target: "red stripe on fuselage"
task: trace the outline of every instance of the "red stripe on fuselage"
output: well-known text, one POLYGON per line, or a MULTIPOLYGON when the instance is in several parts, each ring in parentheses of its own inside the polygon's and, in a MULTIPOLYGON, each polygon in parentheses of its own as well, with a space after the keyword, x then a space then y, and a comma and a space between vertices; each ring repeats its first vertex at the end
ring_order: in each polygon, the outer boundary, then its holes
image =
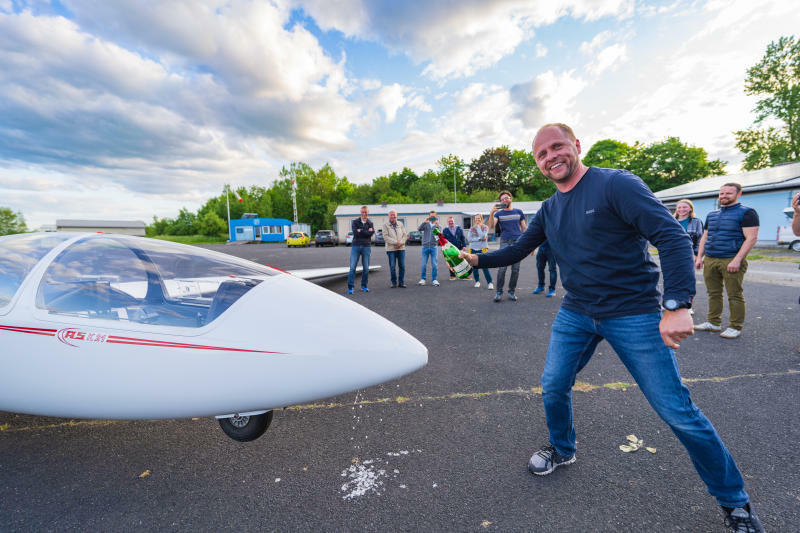
POLYGON ((106 342, 108 343, 163 347, 215 350, 241 352, 257 353, 280 354, 284 354, 284 352, 269 351, 224 347, 201 345, 144 339, 113 336, 109 336, 106 342))
POLYGON ((0 330, 15 332, 32 334, 50 336, 54 336, 57 330, 53 329, 34 328, 18 326, 8 326, 0 325, 0 330))
MULTIPOLYGON (((193 349, 199 349, 236 352, 258 353, 273 354, 285 354, 284 352, 268 351, 225 347, 211 346, 145 339, 113 336, 108 336, 105 342, 108 343, 134 345, 159 347, 193 349)), ((0 331, 5 331, 50 336, 55 336, 57 331, 54 329, 36 328, 17 326, 10 326, 0 325, 0 331)))

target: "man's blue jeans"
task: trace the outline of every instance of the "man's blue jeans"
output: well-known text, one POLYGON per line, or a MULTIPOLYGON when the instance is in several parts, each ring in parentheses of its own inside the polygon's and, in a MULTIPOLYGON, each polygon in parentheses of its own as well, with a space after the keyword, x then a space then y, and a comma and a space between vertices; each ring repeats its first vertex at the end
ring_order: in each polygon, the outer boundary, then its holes
POLYGON ((576 436, 573 424, 571 391, 578 373, 590 360, 598 343, 605 338, 615 351, 632 376, 655 411, 668 425, 687 450, 695 467, 710 493, 724 507, 741 507, 749 501, 741 474, 727 449, 709 420, 692 402, 689 391, 682 382, 673 350, 665 345, 659 332, 660 313, 654 313, 605 319, 595 319, 561 308, 554 321, 542 381, 544 406, 551 443, 560 455, 569 457, 576 453, 576 436))
POLYGON ((405 250, 396 250, 392 251, 387 251, 387 255, 389 260, 389 266, 391 282, 394 285, 399 283, 400 285, 404 284, 405 266, 405 250), (399 272, 396 273, 395 265, 397 263, 399 272), (399 275, 399 282, 398 279, 398 273, 399 275))
POLYGON ((363 269, 361 279, 361 285, 363 289, 368 286, 369 267, 371 251, 371 246, 357 246, 353 245, 351 248, 350 261, 350 269, 347 282, 348 289, 352 289, 354 288, 356 268, 360 256, 363 269))
POLYGON ((422 280, 426 280, 426 269, 427 259, 430 258, 432 267, 432 280, 437 280, 438 267, 437 266, 437 246, 422 246, 421 272, 420 279, 422 280))

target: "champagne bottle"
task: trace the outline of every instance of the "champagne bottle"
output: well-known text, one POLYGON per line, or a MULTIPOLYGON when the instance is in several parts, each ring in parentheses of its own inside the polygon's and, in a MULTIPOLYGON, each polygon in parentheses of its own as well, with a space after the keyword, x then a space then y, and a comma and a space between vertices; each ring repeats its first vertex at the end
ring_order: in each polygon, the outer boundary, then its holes
POLYGON ((433 232, 437 237, 446 261, 452 268, 458 278, 465 279, 469 277, 472 272, 472 268, 466 260, 460 257, 460 252, 456 246, 449 242, 439 230, 440 229, 434 227, 433 232))

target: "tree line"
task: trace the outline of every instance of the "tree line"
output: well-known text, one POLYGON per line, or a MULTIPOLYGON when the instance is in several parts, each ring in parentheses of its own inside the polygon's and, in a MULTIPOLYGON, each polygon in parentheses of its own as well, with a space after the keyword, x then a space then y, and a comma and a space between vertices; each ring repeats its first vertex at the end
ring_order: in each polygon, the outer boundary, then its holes
MULTIPOLYGON (((279 177, 268 187, 255 185, 235 188, 230 194, 230 215, 232 219, 240 218, 245 213, 256 213, 259 217, 292 219, 291 180, 296 179, 298 219, 311 225, 312 232, 333 227, 335 223, 334 210, 341 204, 376 204, 384 202, 392 204, 448 202, 491 202, 500 190, 510 190, 517 201, 544 200, 554 193, 556 186, 539 171, 530 152, 502 146, 489 148, 468 163, 456 155, 443 156, 437 162, 437 167, 418 174, 407 167, 373 179, 371 183, 353 184, 345 177, 338 177, 328 163, 316 170, 305 163, 295 162, 281 170, 279 177)), ((638 175, 655 191, 675 186, 708 176, 724 174, 725 161, 709 159, 705 149, 685 144, 676 137, 670 137, 662 141, 645 145, 638 142, 632 145, 617 140, 607 139, 594 143, 582 160, 589 166, 625 168, 638 175)), ((146 230, 153 235, 194 235, 227 236, 227 219, 226 188, 221 194, 210 199, 194 213, 182 208, 175 219, 156 217, 146 230)))

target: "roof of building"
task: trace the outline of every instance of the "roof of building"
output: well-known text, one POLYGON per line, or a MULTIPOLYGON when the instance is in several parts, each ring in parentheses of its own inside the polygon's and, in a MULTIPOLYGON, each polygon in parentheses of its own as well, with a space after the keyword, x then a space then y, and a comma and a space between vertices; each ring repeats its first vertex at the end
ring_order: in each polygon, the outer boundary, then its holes
POLYGON ((795 162, 753 171, 705 178, 671 188, 662 190, 655 193, 656 197, 663 201, 676 200, 682 198, 692 198, 712 196, 717 196, 720 187, 726 183, 733 182, 741 184, 744 192, 752 192, 764 190, 793 188, 800 187, 800 162, 795 162))
POLYGON ((255 218, 251 217, 236 219, 232 219, 231 222, 242 222, 242 221, 255 224, 256 223, 260 225, 272 224, 277 225, 291 225, 294 223, 287 219, 283 218, 279 218, 259 217, 255 218))
MULTIPOLYGON (((435 203, 413 204, 388 204, 384 206, 377 204, 367 205, 371 215, 388 215, 389 210, 394 210, 400 215, 426 214, 433 209, 439 214, 467 214, 472 215, 480 213, 486 213, 490 211, 492 202, 478 202, 476 203, 445 203, 441 205, 435 203)), ((361 205, 339 205, 334 213, 336 217, 356 216, 360 214, 361 205)), ((536 213, 540 208, 542 201, 515 201, 512 205, 526 213, 536 213)))
POLYGON ((141 229, 146 227, 145 223, 141 221, 100 220, 83 220, 59 219, 55 221, 57 227, 78 227, 95 228, 99 227, 106 228, 134 228, 141 229))

